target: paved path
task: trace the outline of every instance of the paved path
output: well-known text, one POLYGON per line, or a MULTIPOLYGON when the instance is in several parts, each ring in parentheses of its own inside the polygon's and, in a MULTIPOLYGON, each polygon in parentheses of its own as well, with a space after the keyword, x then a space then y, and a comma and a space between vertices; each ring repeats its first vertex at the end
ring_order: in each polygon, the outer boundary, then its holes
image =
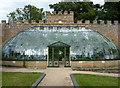
POLYGON ((46 74, 45 78, 44 78, 38 86, 67 86, 65 87, 69 86, 73 86, 73 84, 70 77, 70 74, 74 73, 87 74, 101 75, 110 76, 118 77, 119 76, 120 78, 120 74, 106 73, 91 72, 89 71, 74 71, 70 68, 62 68, 64 67, 58 68, 53 68, 41 69, 37 69, 23 68, 8 67, 5 67, 1 68, 0 66, 0 69, 2 69, 1 71, 6 72, 42 72, 46 74))
POLYGON ((73 86, 72 80, 71 80, 70 76, 71 70, 72 72, 71 68, 47 68, 44 73, 46 73, 46 76, 45 77, 42 81, 38 86, 73 86))

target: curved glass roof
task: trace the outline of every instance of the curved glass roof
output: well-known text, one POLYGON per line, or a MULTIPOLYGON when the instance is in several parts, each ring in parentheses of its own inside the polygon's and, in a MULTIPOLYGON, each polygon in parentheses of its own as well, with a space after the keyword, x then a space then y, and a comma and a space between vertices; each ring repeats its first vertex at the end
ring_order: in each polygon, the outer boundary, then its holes
POLYGON ((71 59, 73 57, 77 60, 86 58, 91 60, 94 59, 118 59, 119 57, 118 50, 114 43, 110 40, 105 37, 97 31, 93 29, 90 29, 86 27, 82 26, 49 26, 45 25, 43 26, 34 26, 23 31, 19 33, 15 36, 6 42, 3 47, 3 55, 4 59, 11 59, 11 57, 15 59, 36 59, 38 60, 45 59, 48 54, 48 47, 49 45, 58 41, 60 41, 71 46, 70 49, 70 55, 71 59))

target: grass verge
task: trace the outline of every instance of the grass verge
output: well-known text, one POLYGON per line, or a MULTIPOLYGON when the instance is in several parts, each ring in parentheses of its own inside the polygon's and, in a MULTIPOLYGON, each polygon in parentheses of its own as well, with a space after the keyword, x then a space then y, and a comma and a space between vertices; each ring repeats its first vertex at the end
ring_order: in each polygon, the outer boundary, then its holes
POLYGON ((32 86, 32 84, 36 82, 36 80, 43 74, 39 73, 33 73, 35 72, 29 73, 15 72, 2 72, 2 86, 32 86))
POLYGON ((79 86, 105 86, 103 87, 108 86, 113 86, 117 87, 118 85, 119 79, 120 77, 116 77, 104 76, 95 75, 83 74, 75 74, 72 76, 74 76, 79 86))

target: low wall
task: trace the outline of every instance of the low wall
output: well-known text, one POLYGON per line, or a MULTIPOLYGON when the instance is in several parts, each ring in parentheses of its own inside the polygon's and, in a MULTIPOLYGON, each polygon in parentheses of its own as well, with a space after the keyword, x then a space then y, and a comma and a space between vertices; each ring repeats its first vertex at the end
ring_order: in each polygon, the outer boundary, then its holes
POLYGON ((25 67, 38 68, 43 68, 43 69, 47 68, 47 61, 25 61, 25 67))
MULTIPOLYGON (((119 66, 120 68, 120 60, 111 60, 107 61, 71 61, 71 67, 73 70, 77 70, 75 69, 80 70, 92 70, 90 69, 95 70, 100 70, 105 69, 106 70, 107 69, 112 70, 110 69, 115 70, 116 70, 120 69, 119 66)), ((47 61, 0 61, 0 65, 7 66, 24 67, 37 68, 39 68, 43 69, 47 68, 47 61)))
POLYGON ((19 67, 23 67, 23 61, 1 61, 2 63, 2 65, 7 66, 14 66, 19 67))
POLYGON ((6 66, 10 66, 21 67, 25 67, 38 68, 47 68, 47 61, 0 61, 0 65, 6 66))
POLYGON ((71 61, 71 68, 118 68, 119 66, 120 60, 112 60, 108 61, 71 61))

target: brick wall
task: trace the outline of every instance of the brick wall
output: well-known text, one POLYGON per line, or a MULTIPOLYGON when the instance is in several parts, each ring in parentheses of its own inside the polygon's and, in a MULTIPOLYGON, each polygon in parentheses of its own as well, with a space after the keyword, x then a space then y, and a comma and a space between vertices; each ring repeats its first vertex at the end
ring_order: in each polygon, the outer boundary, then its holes
MULTIPOLYGON (((113 41, 120 49, 120 39, 119 41, 120 35, 119 25, 120 26, 119 24, 112 24, 108 22, 107 24, 100 24, 94 23, 92 24, 87 21, 85 22, 87 23, 80 23, 68 24, 71 25, 75 25, 86 26, 93 29, 97 30, 102 34, 113 41)), ((33 23, 29 24, 31 23, 25 24, 27 23, 22 23, 16 24, 18 23, 13 24, 9 24, 9 25, 5 23, 4 23, 2 27, 2 32, 0 33, 2 33, 0 37, 0 45, 3 41, 4 42, 9 39, 13 36, 14 36, 21 31, 25 30, 25 29, 30 27, 34 25, 62 25, 60 24, 49 24, 43 23, 45 24, 41 23, 33 23)), ((64 25, 69 25, 67 24, 61 24, 64 25)))
POLYGON ((56 23, 60 23, 61 20, 61 23, 65 23, 63 24, 70 23, 74 23, 74 15, 72 11, 71 11, 69 14, 66 10, 63 14, 60 10, 57 14, 56 11, 53 11, 52 14, 48 11, 46 13, 46 23, 51 23, 49 24, 56 23))
POLYGON ((88 25, 89 28, 95 29, 105 36, 106 37, 113 41, 120 49, 120 45, 118 41, 119 41, 119 36, 118 38, 119 34, 118 36, 119 32, 120 34, 119 30, 118 25, 112 24, 97 24, 93 25, 88 25))

